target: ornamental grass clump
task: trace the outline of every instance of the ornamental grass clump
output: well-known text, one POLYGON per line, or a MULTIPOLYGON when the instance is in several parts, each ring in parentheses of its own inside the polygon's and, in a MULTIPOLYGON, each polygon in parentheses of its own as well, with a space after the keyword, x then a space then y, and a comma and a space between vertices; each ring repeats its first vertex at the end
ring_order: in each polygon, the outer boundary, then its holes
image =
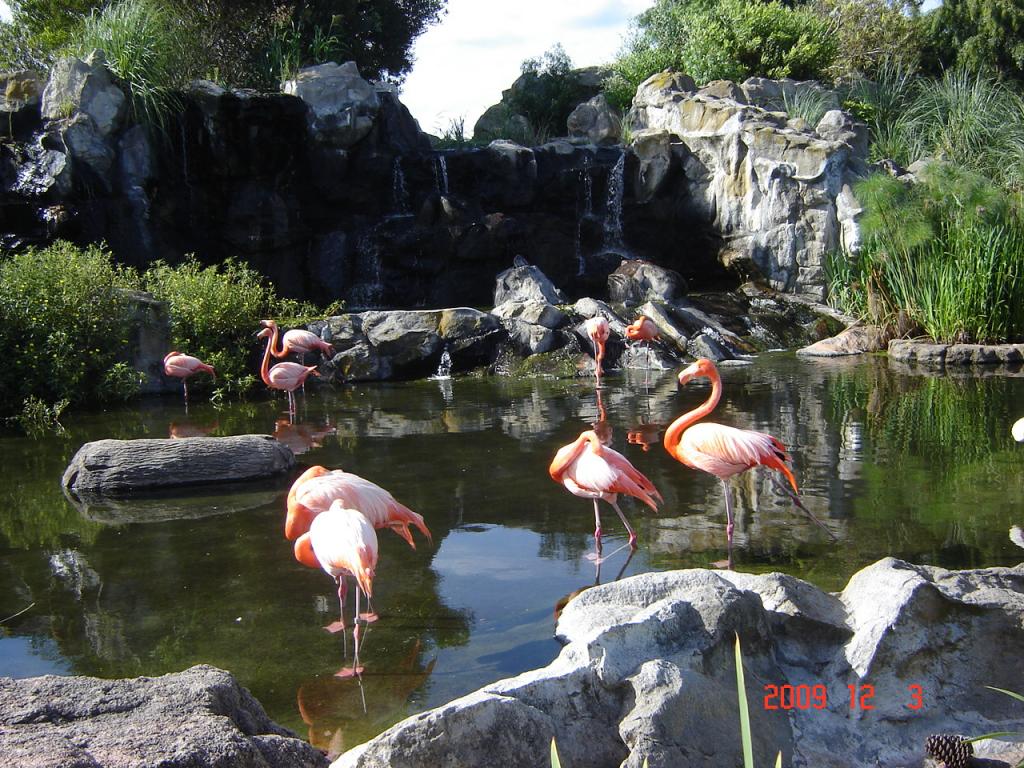
POLYGON ((979 174, 941 162, 931 162, 920 175, 920 182, 911 185, 880 173, 857 184, 856 194, 866 208, 861 223, 864 240, 859 255, 833 257, 829 274, 831 300, 841 308, 870 321, 905 330, 916 329, 937 341, 982 343, 1021 339, 1024 333, 1024 227, 1018 205, 1000 189, 979 174))
POLYGON ((106 249, 96 245, 82 249, 61 240, 44 249, 32 249, 0 261, 0 346, 5 352, 5 365, 0 368, 0 411, 6 416, 26 405, 26 412, 39 413, 42 407, 57 408, 91 399, 101 400, 120 399, 137 391, 138 383, 123 363, 124 350, 129 346, 134 306, 130 291, 138 287, 138 276, 131 270, 115 265, 106 249))

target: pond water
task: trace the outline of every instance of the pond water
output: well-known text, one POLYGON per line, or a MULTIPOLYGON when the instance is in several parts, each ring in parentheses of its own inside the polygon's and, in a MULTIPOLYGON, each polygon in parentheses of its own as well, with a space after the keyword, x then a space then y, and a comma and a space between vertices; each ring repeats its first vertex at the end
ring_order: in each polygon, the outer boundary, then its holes
MULTIPOLYGON (((709 566, 725 557, 724 503, 719 481, 673 462, 659 444, 661 428, 709 394, 703 383, 678 389, 672 372, 608 375, 598 406, 593 380, 456 379, 337 387, 299 395, 298 424, 288 426, 284 399, 214 406, 163 397, 112 410, 65 415, 66 435, 32 440, 9 434, 0 439, 0 648, 0 675, 81 674, 111 677, 164 674, 203 662, 231 670, 274 718, 333 754, 364 741, 400 719, 507 676, 548 663, 560 649, 553 637, 556 606, 579 588, 647 571, 709 566), (333 677, 346 662, 344 640, 321 629, 338 615, 336 592, 326 574, 298 565, 283 537, 284 501, 291 479, 78 509, 62 496, 59 479, 71 455, 88 439, 274 433, 299 453, 297 473, 312 464, 343 468, 377 482, 426 518, 435 540, 413 551, 393 533, 382 531, 374 603, 382 618, 365 633, 362 680, 333 677), (629 558, 624 530, 610 507, 603 510, 605 562, 599 572, 586 555, 593 550, 593 507, 550 480, 546 469, 556 450, 600 419, 602 409, 617 449, 651 478, 666 500, 657 514, 627 499, 623 506, 639 533, 639 549, 629 558)), ((789 446, 807 507, 839 538, 835 543, 774 490, 765 473, 747 473, 736 486, 735 568, 750 572, 784 571, 835 591, 858 569, 886 555, 953 568, 1014 564, 1022 555, 1006 538, 1009 525, 1023 522, 1024 448, 1010 438, 1009 425, 1024 412, 1024 377, 931 377, 893 369, 887 359, 812 361, 781 353, 762 355, 749 366, 723 368, 725 393, 714 420, 772 432, 789 446)))

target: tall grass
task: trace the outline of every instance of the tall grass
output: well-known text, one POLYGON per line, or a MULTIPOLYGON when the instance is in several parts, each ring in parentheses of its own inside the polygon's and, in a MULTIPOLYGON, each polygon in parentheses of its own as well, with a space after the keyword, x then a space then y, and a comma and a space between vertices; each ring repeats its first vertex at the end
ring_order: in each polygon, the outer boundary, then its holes
POLYGON ((86 18, 81 35, 71 49, 81 57, 97 47, 105 52, 108 66, 121 80, 128 89, 130 110, 133 119, 161 133, 165 132, 169 116, 181 106, 173 88, 187 77, 185 63, 192 59, 185 44, 189 36, 180 29, 177 19, 157 0, 118 0, 86 18))
POLYGON ((856 193, 867 211, 861 222, 865 240, 858 257, 833 258, 830 271, 832 298, 842 309, 877 322, 895 324, 897 313, 902 313, 935 340, 949 342, 991 342, 1024 337, 1024 227, 1019 209, 1006 194, 982 176, 945 163, 931 162, 917 184, 909 185, 882 174, 876 175, 857 184, 856 193))
POLYGON ((790 117, 801 117, 813 128, 832 106, 831 94, 811 88, 800 88, 790 94, 783 93, 784 108, 790 117))

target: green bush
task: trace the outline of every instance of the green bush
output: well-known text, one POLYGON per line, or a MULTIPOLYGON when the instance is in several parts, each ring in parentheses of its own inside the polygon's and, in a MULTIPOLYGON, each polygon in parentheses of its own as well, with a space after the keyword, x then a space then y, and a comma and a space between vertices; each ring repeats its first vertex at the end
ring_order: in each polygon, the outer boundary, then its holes
POLYGON ((686 72, 699 84, 718 79, 741 81, 752 76, 775 78, 822 79, 835 58, 836 40, 828 19, 803 6, 790 7, 777 1, 752 3, 745 0, 698 0, 691 2, 676 0, 658 0, 654 7, 639 16, 626 48, 613 65, 614 73, 606 84, 609 100, 622 108, 641 81, 666 67, 686 72))
POLYGON ((857 258, 841 257, 832 260, 830 275, 832 300, 848 311, 873 321, 898 326, 909 321, 923 329, 933 339, 946 342, 988 342, 1024 338, 1024 220, 1016 203, 986 178, 947 163, 931 162, 917 184, 909 185, 882 173, 858 183, 854 191, 866 209, 861 224, 864 242, 857 258))
POLYGON ((254 346, 254 334, 260 328, 259 320, 275 315, 278 304, 275 293, 260 274, 243 264, 229 259, 219 266, 203 267, 192 257, 173 268, 164 262, 155 263, 143 276, 145 288, 158 299, 168 302, 171 316, 172 346, 180 351, 198 357, 216 369, 219 383, 231 392, 244 391, 255 379, 250 372, 250 354, 254 346))
POLYGON ((578 76, 572 72, 572 61, 559 43, 539 57, 525 60, 521 66, 521 75, 512 88, 507 101, 511 113, 525 116, 529 121, 532 131, 532 142, 528 146, 536 146, 537 138, 564 132, 568 115, 587 95, 579 83, 578 76))
POLYGON ((44 403, 56 403, 65 399, 75 403, 94 398, 101 400, 124 393, 125 371, 116 365, 128 344, 133 307, 127 290, 139 287, 135 272, 113 265, 109 252, 96 244, 83 249, 62 241, 41 250, 33 249, 0 262, 0 345, 5 351, 5 364, 0 370, 0 408, 7 414, 32 397, 44 403))

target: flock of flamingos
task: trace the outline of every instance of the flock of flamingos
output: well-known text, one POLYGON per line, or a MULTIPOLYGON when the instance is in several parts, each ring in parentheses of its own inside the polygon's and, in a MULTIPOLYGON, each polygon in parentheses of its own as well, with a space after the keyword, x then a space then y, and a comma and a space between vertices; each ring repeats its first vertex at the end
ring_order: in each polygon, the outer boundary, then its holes
MULTIPOLYGON (((340 617, 326 628, 332 632, 345 631, 346 575, 356 581, 353 619, 354 665, 338 675, 359 675, 360 623, 378 619, 371 606, 374 576, 378 558, 377 529, 390 528, 415 548, 410 526, 416 527, 431 542, 432 536, 422 516, 404 506, 385 489, 357 475, 314 465, 295 480, 287 496, 286 539, 293 542, 294 556, 301 564, 326 571, 337 583, 340 617), (361 612, 360 593, 367 595, 366 612, 361 612)), ((678 374, 680 385, 699 378, 710 379, 712 390, 706 402, 676 419, 666 430, 662 443, 669 454, 684 465, 719 477, 725 489, 727 532, 731 568, 733 517, 729 480, 733 476, 760 465, 782 473, 793 489, 793 493, 780 486, 811 519, 818 522, 799 501, 797 485, 784 444, 770 434, 703 421, 715 408, 722 394, 722 382, 714 362, 701 358, 678 374)), ((664 500, 651 481, 622 455, 608 446, 596 429, 590 429, 557 451, 549 467, 550 477, 576 496, 594 501, 596 554, 591 557, 600 562, 602 532, 599 501, 606 501, 616 512, 628 531, 630 549, 636 548, 636 533, 616 501, 621 493, 634 498, 654 509, 664 500)), ((295 392, 310 375, 317 375, 316 366, 284 361, 269 367, 270 359, 316 352, 333 354, 333 347, 308 330, 289 330, 279 347, 279 329, 273 320, 264 320, 257 337, 268 339, 260 370, 261 378, 269 388, 288 392, 290 416, 295 413, 295 392)), ((202 371, 215 377, 214 368, 193 357, 173 350, 164 359, 164 373, 182 380, 187 403, 187 378, 202 371)), ((594 346, 595 373, 600 390, 605 346, 611 332, 607 319, 598 316, 586 321, 585 329, 594 346)), ((642 315, 626 329, 627 339, 647 343, 659 338, 656 325, 642 315)))

